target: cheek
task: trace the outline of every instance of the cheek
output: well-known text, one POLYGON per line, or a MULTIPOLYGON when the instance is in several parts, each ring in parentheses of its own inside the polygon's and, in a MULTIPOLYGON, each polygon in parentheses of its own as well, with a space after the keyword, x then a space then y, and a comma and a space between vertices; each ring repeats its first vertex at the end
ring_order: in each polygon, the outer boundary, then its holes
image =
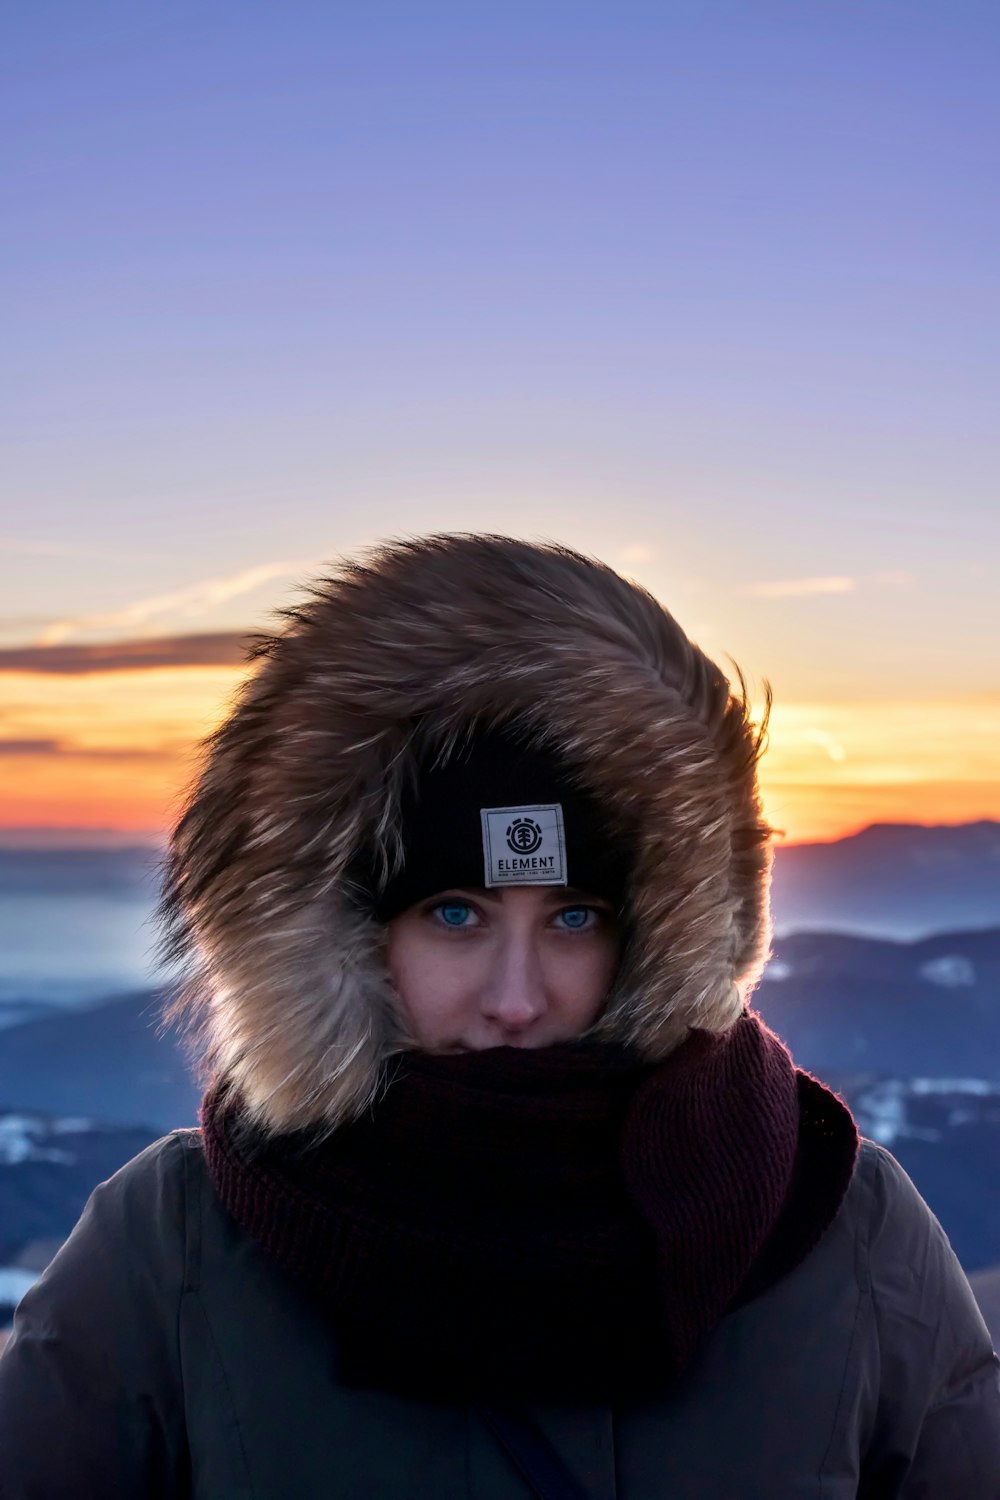
POLYGON ((552 971, 561 1009, 585 1025, 596 1018, 611 988, 617 964, 617 945, 612 939, 569 947, 570 951, 560 953, 552 971))
POLYGON ((476 980, 474 956, 464 945, 451 947, 414 938, 387 947, 387 963, 389 974, 405 1015, 417 1040, 425 1045, 449 1039, 449 1032, 474 1002, 476 980))

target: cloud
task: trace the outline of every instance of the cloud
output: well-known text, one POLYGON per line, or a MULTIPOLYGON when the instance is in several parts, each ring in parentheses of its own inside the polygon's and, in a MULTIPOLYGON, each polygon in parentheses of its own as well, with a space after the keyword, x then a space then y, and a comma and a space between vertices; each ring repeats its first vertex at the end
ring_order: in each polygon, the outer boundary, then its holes
POLYGON ((7 756, 57 757, 72 759, 109 759, 130 761, 154 759, 160 759, 173 753, 169 748, 96 747, 79 747, 49 738, 0 740, 0 758, 7 756))
POLYGON ((165 850, 166 838, 163 830, 56 825, 46 826, 36 825, 0 825, 0 849, 13 851, 40 850, 61 852, 70 849, 113 849, 120 850, 133 848, 165 850))
POLYGON ((815 744, 826 751, 831 761, 838 763, 846 761, 847 755, 843 745, 830 733, 820 728, 810 727, 801 731, 801 738, 807 742, 815 744))
POLYGON ((58 645, 83 632, 97 630, 134 629, 161 615, 174 615, 183 618, 196 618, 217 606, 250 591, 273 578, 295 574, 308 565, 283 561, 250 568, 230 577, 211 579, 174 592, 140 600, 117 611, 65 619, 54 622, 41 635, 38 645, 58 645))
POLYGON ((58 753, 61 747, 57 740, 42 738, 33 739, 29 738, 20 739, 0 740, 0 756, 15 755, 42 755, 58 753))
POLYGON ((744 591, 754 596, 774 598, 785 597, 799 597, 853 592, 856 587, 855 579, 843 576, 832 576, 763 582, 747 585, 744 591))
POLYGON ((109 643, 28 646, 0 649, 0 672, 48 673, 66 675, 173 667, 243 665, 250 639, 239 631, 215 633, 159 637, 109 643))

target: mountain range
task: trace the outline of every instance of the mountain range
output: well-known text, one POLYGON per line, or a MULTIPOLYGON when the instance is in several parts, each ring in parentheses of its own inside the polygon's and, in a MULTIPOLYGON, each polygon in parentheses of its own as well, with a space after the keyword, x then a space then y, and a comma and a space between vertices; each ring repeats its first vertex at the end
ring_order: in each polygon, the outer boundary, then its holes
POLYGON ((771 898, 778 935, 801 930, 847 931, 862 935, 914 938, 942 931, 993 926, 1000 922, 1000 822, 986 820, 960 825, 925 826, 906 824, 877 824, 834 842, 776 847, 771 898))
MULTIPOLYGON (((1000 823, 986 822, 955 828, 875 827, 836 843, 778 849, 774 877, 775 938, 770 963, 752 997, 753 1006, 787 1044, 797 1065, 824 1081, 851 1105, 861 1131, 891 1149, 940 1219, 963 1265, 1000 1317, 1000 844, 1000 823)), ((155 987, 124 984, 97 1003, 89 990, 65 996, 65 981, 22 981, 4 969, 0 952, 0 1225, 0 1318, 73 1225, 92 1187, 165 1130, 195 1123, 199 1092, 182 1039, 158 1027, 162 995, 155 987)), ((0 850, 0 901, 36 901, 40 922, 57 921, 62 903, 154 904, 159 850, 0 850)), ((54 950, 63 940, 55 929, 47 938, 54 950)))

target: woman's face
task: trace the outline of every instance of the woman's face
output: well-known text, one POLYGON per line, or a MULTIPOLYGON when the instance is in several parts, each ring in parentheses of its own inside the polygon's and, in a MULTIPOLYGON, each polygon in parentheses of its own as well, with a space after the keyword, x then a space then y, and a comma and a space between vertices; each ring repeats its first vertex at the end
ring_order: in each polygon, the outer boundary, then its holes
POLYGON ((618 936, 612 909, 607 902, 564 887, 519 886, 496 889, 448 890, 416 904, 387 923, 387 960, 390 975, 415 1039, 422 1049, 438 1053, 485 1049, 504 1045, 531 1048, 569 1040, 583 1033, 597 1017, 609 992, 618 954, 618 936))

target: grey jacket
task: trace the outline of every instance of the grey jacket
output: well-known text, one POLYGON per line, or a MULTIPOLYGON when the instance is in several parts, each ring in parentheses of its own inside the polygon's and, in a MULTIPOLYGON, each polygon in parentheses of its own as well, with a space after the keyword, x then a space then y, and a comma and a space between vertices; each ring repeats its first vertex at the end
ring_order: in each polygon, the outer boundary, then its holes
MULTIPOLYGON (((335 1333, 303 1294, 223 1212, 206 1171, 198 1131, 177 1131, 153 1145, 95 1191, 74 1233, 17 1311, 14 1336, 0 1360, 0 1500, 404 1500, 526 1500, 526 1486, 473 1407, 425 1404, 340 1384, 335 1333)), ((853 1180, 836 1218, 808 1259, 755 1300, 721 1319, 672 1393, 634 1407, 535 1407, 535 1418, 591 1500, 997 1500, 1000 1495, 1000 1360, 946 1234, 906 1173, 888 1150, 864 1138, 853 1180)))

